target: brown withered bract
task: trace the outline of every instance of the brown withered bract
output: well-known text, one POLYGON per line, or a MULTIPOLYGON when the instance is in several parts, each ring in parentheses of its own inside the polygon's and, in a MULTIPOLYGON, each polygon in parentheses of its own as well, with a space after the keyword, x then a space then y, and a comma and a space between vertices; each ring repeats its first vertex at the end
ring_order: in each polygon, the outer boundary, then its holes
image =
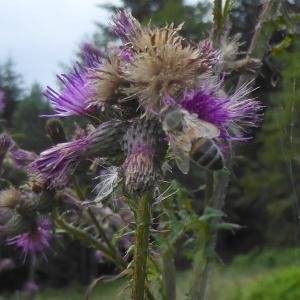
POLYGON ((182 87, 195 89, 199 73, 204 73, 210 68, 206 58, 203 58, 199 48, 186 43, 184 38, 177 33, 181 30, 182 25, 176 27, 172 24, 161 28, 155 28, 147 27, 136 37, 131 40, 133 50, 135 54, 130 62, 127 66, 124 72, 124 78, 130 82, 130 86, 123 89, 124 93, 130 96, 137 96, 141 105, 146 109, 152 109, 160 111, 164 97, 168 96, 177 97, 183 92, 182 87))

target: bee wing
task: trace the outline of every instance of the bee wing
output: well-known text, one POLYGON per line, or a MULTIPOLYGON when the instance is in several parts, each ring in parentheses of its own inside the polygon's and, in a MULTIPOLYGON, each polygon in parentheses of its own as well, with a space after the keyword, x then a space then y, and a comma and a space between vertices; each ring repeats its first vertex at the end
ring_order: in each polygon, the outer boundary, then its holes
POLYGON ((178 167, 182 173, 187 174, 189 170, 189 166, 190 162, 189 152, 191 148, 191 144, 189 140, 185 141, 186 136, 182 136, 178 137, 171 135, 170 138, 170 142, 174 158, 178 167))
POLYGON ((183 174, 187 174, 189 172, 190 164, 190 158, 188 153, 179 149, 176 153, 175 160, 178 167, 183 174))
POLYGON ((191 138, 197 138, 201 137, 210 139, 218 137, 220 134, 220 130, 214 125, 210 123, 200 119, 198 117, 196 114, 191 114, 187 113, 186 115, 185 113, 185 120, 187 128, 187 132, 190 132, 191 138))

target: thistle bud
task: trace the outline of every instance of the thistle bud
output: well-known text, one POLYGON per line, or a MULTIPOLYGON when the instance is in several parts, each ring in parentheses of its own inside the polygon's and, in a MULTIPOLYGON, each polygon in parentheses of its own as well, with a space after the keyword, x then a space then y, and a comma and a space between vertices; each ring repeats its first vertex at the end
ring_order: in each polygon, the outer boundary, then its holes
POLYGON ((153 189, 159 176, 161 163, 167 147, 160 124, 156 121, 138 120, 128 129, 123 141, 123 146, 126 153, 127 151, 127 157, 124 164, 125 189, 130 195, 139 196, 153 189))
POLYGON ((74 168, 80 159, 99 157, 109 157, 114 156, 121 152, 121 146, 120 141, 124 134, 126 127, 126 123, 118 120, 112 120, 103 123, 92 131, 92 132, 85 137, 74 141, 59 144, 41 153, 38 159, 33 162, 31 166, 35 174, 36 174, 50 187, 64 186, 67 182, 69 172, 74 169, 74 168))
POLYGON ((18 204, 20 199, 21 195, 20 191, 14 188, 11 188, 3 190, 0 193, 0 224, 3 225, 7 223, 12 217, 14 213, 14 210, 18 204))
POLYGON ((1 169, 4 158, 8 150, 11 146, 12 145, 12 141, 11 137, 7 134, 4 133, 0 135, 0 169, 1 169))
POLYGON ((33 152, 28 151, 21 149, 15 149, 11 151, 10 152, 10 157, 12 158, 14 165, 17 169, 24 169, 26 170, 29 165, 37 158, 37 154, 36 154, 33 152))

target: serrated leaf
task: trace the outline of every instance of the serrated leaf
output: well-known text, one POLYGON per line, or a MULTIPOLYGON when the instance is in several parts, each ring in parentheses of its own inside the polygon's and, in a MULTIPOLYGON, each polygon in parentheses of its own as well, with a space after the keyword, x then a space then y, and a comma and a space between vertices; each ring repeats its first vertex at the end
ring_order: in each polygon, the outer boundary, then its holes
POLYGON ((211 219, 214 218, 221 218, 225 216, 227 216, 220 210, 219 210, 209 207, 207 207, 204 211, 203 215, 199 218, 201 220, 207 222, 211 219))
POLYGON ((241 228, 241 226, 237 224, 229 223, 227 223, 223 222, 225 223, 221 223, 211 224, 210 227, 214 230, 237 230, 241 228))

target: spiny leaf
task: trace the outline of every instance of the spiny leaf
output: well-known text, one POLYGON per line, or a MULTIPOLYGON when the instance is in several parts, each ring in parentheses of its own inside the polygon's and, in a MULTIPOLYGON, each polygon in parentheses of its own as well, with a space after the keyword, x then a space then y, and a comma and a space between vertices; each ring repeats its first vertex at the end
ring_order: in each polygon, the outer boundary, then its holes
POLYGON ((222 19, 223 19, 223 23, 225 23, 230 12, 230 11, 232 8, 234 1, 235 0, 226 0, 224 6, 223 10, 223 14, 222 19))
POLYGON ((219 31, 222 23, 222 0, 214 0, 213 11, 213 20, 215 27, 216 25, 216 30, 219 31))
POLYGON ((237 230, 241 228, 241 226, 237 224, 229 223, 227 223, 223 222, 225 223, 220 223, 212 224, 210 225, 211 229, 216 230, 237 230))
POLYGON ((204 211, 203 215, 199 218, 201 220, 206 222, 213 218, 221 218, 225 216, 224 212, 215 209, 210 207, 207 207, 204 211))

